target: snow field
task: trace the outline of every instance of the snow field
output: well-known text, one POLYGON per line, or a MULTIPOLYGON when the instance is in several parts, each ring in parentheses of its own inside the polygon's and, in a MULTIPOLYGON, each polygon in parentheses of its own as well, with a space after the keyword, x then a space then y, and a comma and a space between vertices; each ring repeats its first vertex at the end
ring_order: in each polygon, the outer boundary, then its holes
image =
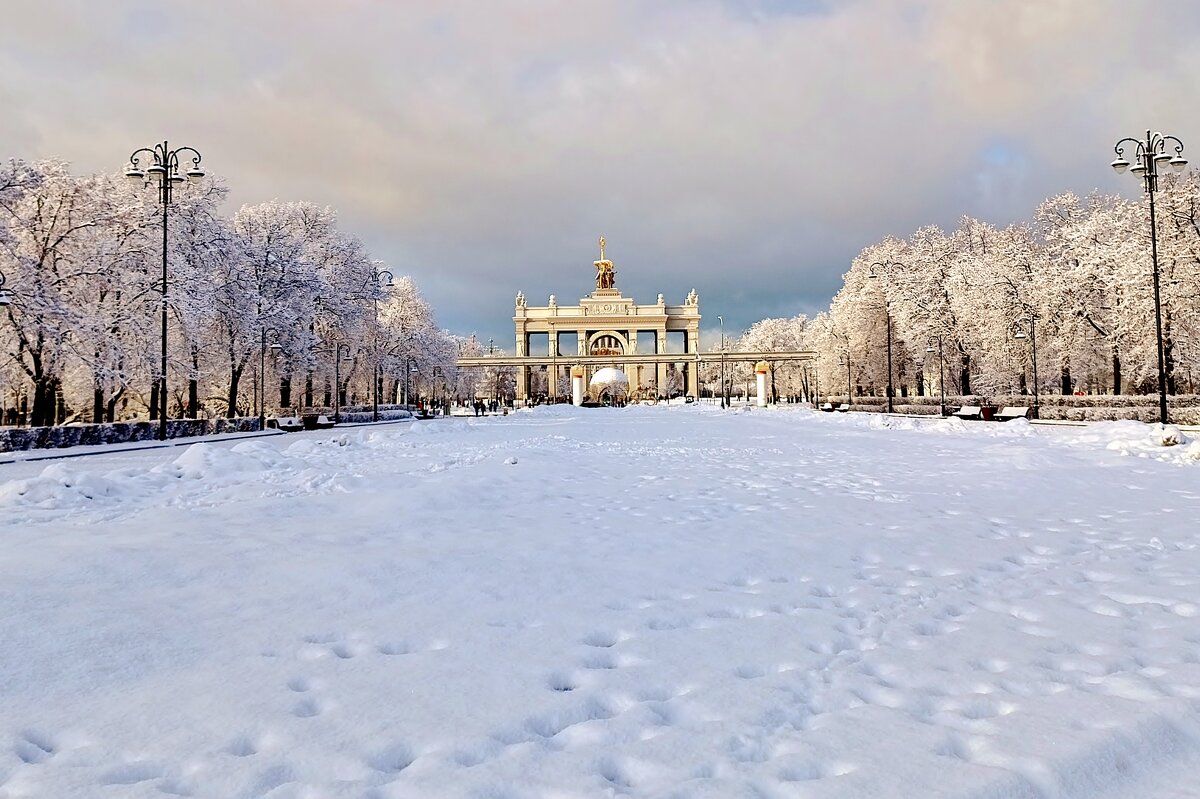
POLYGON ((559 407, 509 416, 341 431, 4 467, 0 518, 0 797, 471 797, 991 797, 1196 796, 1200 759, 1200 490, 1187 442, 1163 448, 1161 428, 1126 423, 1062 430, 785 411, 733 413, 691 406, 582 411, 559 407))

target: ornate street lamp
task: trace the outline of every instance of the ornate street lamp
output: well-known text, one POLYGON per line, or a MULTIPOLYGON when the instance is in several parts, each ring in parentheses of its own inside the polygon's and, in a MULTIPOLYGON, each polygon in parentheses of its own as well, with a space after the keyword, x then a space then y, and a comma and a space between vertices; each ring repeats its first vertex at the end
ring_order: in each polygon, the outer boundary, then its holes
POLYGON ((406 365, 405 372, 405 389, 404 400, 405 408, 411 411, 410 404, 410 376, 415 373, 419 374, 419 367, 411 363, 411 355, 406 355, 405 361, 406 365))
MULTIPOLYGON (((937 343, 936 351, 938 355, 939 365, 940 412, 941 417, 945 417, 946 413, 944 371, 943 342, 941 335, 936 337, 937 343)), ((926 349, 926 353, 933 353, 935 351, 931 340, 926 349)))
MULTIPOLYGON (((889 301, 885 285, 884 297, 887 345, 887 397, 886 407, 889 414, 893 412, 893 397, 894 393, 892 371, 892 342, 890 308, 889 301)), ((868 277, 872 279, 877 279, 892 267, 903 267, 903 264, 893 261, 885 261, 872 264, 868 277)))
POLYGON ((720 344, 721 356, 720 365, 721 395, 721 407, 725 408, 729 406, 729 397, 726 388, 726 370, 725 363, 726 359, 725 352, 725 339, 723 329, 723 317, 718 314, 718 318, 720 325, 720 344))
POLYGON ((1182 156, 1183 144, 1178 138, 1147 130, 1145 140, 1127 137, 1117 142, 1114 149, 1117 157, 1110 165, 1119 175, 1127 170, 1144 181, 1144 189, 1149 198, 1149 213, 1152 249, 1153 283, 1157 345, 1160 422, 1166 424, 1168 419, 1165 353, 1162 326, 1159 267, 1158 262, 1154 195, 1158 187, 1158 166, 1168 165, 1178 173, 1188 163, 1182 156), (1133 164, 1124 158, 1125 145, 1135 145, 1133 164), (1168 145, 1175 155, 1167 153, 1168 145))
POLYGON ((268 348, 267 342, 268 332, 273 340, 278 336, 278 331, 274 328, 261 327, 260 331, 261 335, 260 346, 259 393, 259 430, 265 430, 265 394, 266 384, 265 359, 267 348, 276 353, 282 350, 282 345, 277 341, 272 341, 268 348))
POLYGON ((167 437, 167 337, 168 315, 167 290, 168 238, 168 207, 171 203, 173 188, 190 178, 197 179, 204 177, 206 173, 200 166, 202 155, 192 147, 169 148, 168 141, 150 148, 141 148, 131 153, 129 166, 124 171, 125 176, 132 180, 143 181, 146 186, 157 180, 162 213, 161 347, 161 372, 159 377, 158 398, 159 402, 158 415, 160 423, 157 437, 164 441, 167 437), (180 153, 190 156, 191 167, 181 173, 180 153), (143 157, 150 163, 144 170, 141 166, 143 157))
POLYGON ((334 420, 335 424, 340 423, 340 393, 341 389, 340 372, 340 363, 344 360, 348 361, 351 360, 351 349, 349 345, 344 343, 340 343, 335 346, 334 353, 335 380, 334 391, 334 420))
POLYGON ((847 367, 847 406, 851 405, 852 397, 851 372, 851 361, 848 351, 839 357, 838 365, 847 367))
MULTIPOLYGON (((380 385, 382 381, 382 376, 380 372, 378 334, 379 323, 378 308, 378 296, 373 298, 374 304, 375 326, 373 346, 374 354, 374 372, 372 421, 379 421, 379 401, 380 385)), ((394 275, 387 269, 374 273, 378 288, 387 289, 394 287, 394 275)))
POLYGON ((1014 323, 1013 338, 1020 340, 1027 338, 1024 326, 1028 325, 1031 346, 1034 402, 1031 411, 1031 418, 1039 419, 1039 395, 1036 352, 1036 314, 1030 314, 1030 316, 1019 319, 1014 323))

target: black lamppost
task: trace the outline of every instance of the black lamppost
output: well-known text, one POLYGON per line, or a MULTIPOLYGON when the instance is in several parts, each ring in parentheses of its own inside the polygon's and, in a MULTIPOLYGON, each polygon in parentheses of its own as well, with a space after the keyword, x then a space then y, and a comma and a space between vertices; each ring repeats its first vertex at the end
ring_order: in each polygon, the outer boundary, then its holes
MULTIPOLYGON (((379 318, 378 313, 378 297, 373 297, 375 320, 375 327, 373 345, 374 354, 373 387, 373 399, 372 420, 377 422, 379 418, 378 406, 379 402, 379 391, 382 378, 380 373, 378 337, 379 318)), ((394 284, 394 275, 387 269, 374 273, 378 288, 392 288, 394 284)))
POLYGON ((409 409, 410 401, 410 375, 415 371, 419 372, 419 368, 412 365, 411 360, 411 355, 406 355, 405 362, 405 383, 404 402, 406 409, 409 409))
POLYGON ((839 366, 845 365, 847 372, 847 406, 851 405, 852 396, 851 373, 851 361, 848 350, 839 359, 839 366))
POLYGON ((729 406, 729 399, 726 386, 725 351, 725 339, 723 329, 723 317, 719 314, 718 318, 720 325, 720 348, 721 352, 720 369, 721 391, 721 407, 725 408, 729 406))
MULTIPOLYGON (((887 338, 886 348, 887 352, 887 386, 886 409, 889 414, 893 412, 893 393, 894 395, 892 372, 892 343, 890 307, 885 285, 884 298, 887 338)), ((879 278, 884 271, 894 266, 903 267, 900 263, 892 261, 873 263, 868 276, 873 279, 879 278)))
POLYGON ((1149 198, 1149 211, 1152 251, 1153 282, 1157 344, 1160 423, 1166 424, 1168 419, 1165 353, 1162 328, 1161 306, 1154 195, 1158 187, 1158 166, 1166 164, 1179 173, 1188 162, 1182 157, 1183 144, 1178 138, 1147 130, 1145 140, 1127 137, 1117 142, 1114 149, 1118 157, 1110 164, 1119 175, 1129 169, 1131 173, 1143 179, 1145 191, 1149 198), (1128 143, 1136 146, 1133 165, 1123 158, 1124 148, 1128 143), (1173 156, 1166 151, 1169 143, 1174 152, 1173 156))
POLYGON ((1017 320, 1014 324, 1014 330, 1013 337, 1018 340, 1026 338, 1025 325, 1028 324, 1031 347, 1034 403, 1031 412, 1031 418, 1039 419, 1039 395, 1036 352, 1036 315, 1031 313, 1030 315, 1017 320))
POLYGON ((334 353, 335 381, 334 390, 334 420, 335 424, 340 423, 340 393, 341 389, 340 372, 340 364, 342 360, 351 360, 351 349, 349 345, 344 343, 335 344, 334 353))
POLYGON ((125 176, 134 180, 143 180, 147 186, 153 179, 158 181, 159 199, 163 209, 162 217, 161 344, 161 370, 158 395, 159 405, 158 414, 160 423, 158 433, 159 440, 165 440, 167 436, 167 340, 168 314, 167 289, 168 239, 168 207, 171 201, 174 184, 182 183, 188 178, 203 178, 206 172, 199 166, 202 157, 198 151, 191 147, 169 148, 168 141, 150 148, 142 148, 134 151, 130 157, 130 164, 124 171, 125 176), (190 154, 192 166, 181 174, 180 169, 180 153, 190 154), (139 168, 142 156, 146 156, 151 163, 145 170, 139 168))
MULTIPOLYGON (((938 355, 939 365, 940 412, 941 417, 945 417, 946 413, 945 393, 944 370, 943 343, 942 337, 940 335, 936 337, 937 343, 937 347, 936 351, 938 355)), ((927 354, 935 352, 931 341, 926 349, 927 354)))
MULTIPOLYGON (((492 399, 493 403, 498 402, 500 375, 499 367, 493 367, 493 395, 492 399)), ((488 350, 489 358, 493 356, 496 349, 493 338, 489 338, 488 343, 488 350)))
POLYGON ((444 392, 445 394, 445 384, 446 382, 440 367, 436 366, 432 368, 431 395, 431 402, 434 407, 434 415, 436 415, 439 403, 437 393, 437 380, 441 379, 443 383, 444 392))
MULTIPOLYGON (((278 336, 278 331, 274 328, 268 328, 264 326, 260 328, 261 337, 260 342, 259 396, 259 427, 260 431, 265 429, 265 391, 266 387, 265 358, 268 347, 267 343, 268 331, 273 339, 278 336)), ((277 341, 272 341, 268 348, 274 353, 281 351, 282 345, 277 341)))

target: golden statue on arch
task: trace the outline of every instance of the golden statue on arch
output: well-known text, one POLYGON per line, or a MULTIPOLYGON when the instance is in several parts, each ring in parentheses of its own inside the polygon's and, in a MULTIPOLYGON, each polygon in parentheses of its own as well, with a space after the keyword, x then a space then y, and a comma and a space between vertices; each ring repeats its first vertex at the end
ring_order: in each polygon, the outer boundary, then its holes
POLYGON ((605 239, 602 235, 599 239, 600 253, 600 259, 593 262, 597 270, 596 281, 596 289, 614 289, 615 277, 615 272, 612 261, 605 258, 605 247, 606 243, 605 239))

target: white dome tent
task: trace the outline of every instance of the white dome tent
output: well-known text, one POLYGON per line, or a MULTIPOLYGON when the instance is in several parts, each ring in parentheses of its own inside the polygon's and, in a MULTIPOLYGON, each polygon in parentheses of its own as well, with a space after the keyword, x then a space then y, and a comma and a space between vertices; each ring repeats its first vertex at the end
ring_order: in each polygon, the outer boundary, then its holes
POLYGON ((629 380, 623 371, 614 367, 605 367, 596 371, 590 379, 588 389, 589 400, 603 404, 620 402, 628 398, 629 390, 629 380))

